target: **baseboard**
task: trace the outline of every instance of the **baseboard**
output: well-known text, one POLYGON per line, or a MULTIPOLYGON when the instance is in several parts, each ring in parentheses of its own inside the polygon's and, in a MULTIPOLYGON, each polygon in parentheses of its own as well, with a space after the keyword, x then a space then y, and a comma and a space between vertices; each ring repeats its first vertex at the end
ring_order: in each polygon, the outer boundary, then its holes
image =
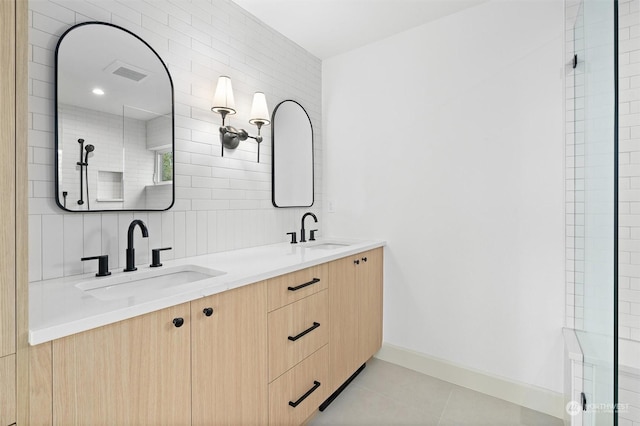
POLYGON ((562 394, 478 371, 454 364, 450 362, 386 343, 382 347, 375 357, 379 359, 399 365, 457 385, 461 386, 535 410, 561 419, 565 418, 565 402, 562 394))

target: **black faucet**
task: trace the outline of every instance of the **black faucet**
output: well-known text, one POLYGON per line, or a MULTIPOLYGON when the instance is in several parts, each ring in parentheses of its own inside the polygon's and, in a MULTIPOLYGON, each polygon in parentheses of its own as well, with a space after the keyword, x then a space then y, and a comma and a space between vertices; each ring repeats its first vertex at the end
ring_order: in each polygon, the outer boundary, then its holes
POLYGON ((148 231, 146 226, 142 220, 136 219, 130 223, 128 230, 127 239, 128 244, 126 251, 126 267, 123 272, 128 272, 137 270, 137 267, 135 265, 135 256, 134 241, 133 234, 136 226, 139 225, 144 238, 148 238, 148 231))
POLYGON ((307 216, 311 216, 317 224, 318 220, 317 217, 311 212, 307 212, 302 216, 301 225, 301 233, 300 242, 306 242, 305 227, 305 219, 307 216))

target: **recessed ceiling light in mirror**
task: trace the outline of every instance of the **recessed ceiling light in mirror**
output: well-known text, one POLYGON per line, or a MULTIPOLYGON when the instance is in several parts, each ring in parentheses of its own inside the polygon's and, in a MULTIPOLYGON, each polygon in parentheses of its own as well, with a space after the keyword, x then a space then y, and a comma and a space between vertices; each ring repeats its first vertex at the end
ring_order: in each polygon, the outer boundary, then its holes
POLYGON ((98 95, 100 96, 105 94, 105 93, 102 89, 98 88, 94 88, 92 91, 93 94, 98 95))

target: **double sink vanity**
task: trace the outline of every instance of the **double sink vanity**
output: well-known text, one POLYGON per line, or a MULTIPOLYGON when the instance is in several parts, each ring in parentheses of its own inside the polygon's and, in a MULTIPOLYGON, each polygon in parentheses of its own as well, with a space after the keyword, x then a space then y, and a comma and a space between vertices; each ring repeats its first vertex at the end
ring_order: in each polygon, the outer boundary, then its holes
MULTIPOLYGON (((313 213, 303 215, 299 244, 293 231, 289 242, 167 261, 159 258, 168 247, 152 248, 152 265, 135 265, 134 232, 138 226, 144 238, 149 235, 144 223, 137 219, 130 223, 127 237, 126 268, 109 270, 107 254, 90 253, 80 261, 98 261, 94 273, 30 283, 29 288, 29 424, 81 425, 299 425, 327 406, 382 344, 383 242, 334 239, 314 240, 316 229, 305 231, 305 217, 318 221, 313 213)), ((164 211, 172 208, 175 199, 173 154, 175 150, 173 85, 167 66, 150 45, 129 30, 107 22, 82 22, 67 29, 59 38, 56 50, 55 202, 63 210, 74 213, 164 211), (83 81, 100 81, 115 94, 102 103, 77 91, 83 81), (121 78, 136 70, 149 70, 148 84, 132 85, 121 78), (99 40, 104 48, 99 57, 104 63, 83 60, 99 40), (102 119, 84 126, 93 116, 102 119), (110 123, 126 123, 128 127, 115 127, 110 123)), ((274 207, 311 207, 314 203, 313 129, 309 115, 298 101, 287 99, 279 102, 270 118, 265 107, 257 128, 272 121, 272 202, 274 207)), ((232 105, 213 104, 211 111, 221 113, 220 156, 209 156, 213 165, 232 154, 239 141, 249 137, 246 131, 225 125, 224 116, 235 113, 232 105)), ((228 82, 229 95, 219 99, 233 99, 229 76, 221 76, 219 81, 228 82)))
POLYGON ((114 272, 105 278, 90 274, 31 283, 29 340, 34 352, 31 368, 40 381, 38 395, 32 402, 48 423, 63 425, 107 424, 234 425, 300 425, 308 419, 380 348, 382 340, 382 288, 383 242, 330 239, 297 244, 282 243, 163 262, 160 268, 138 265, 137 272, 114 272))

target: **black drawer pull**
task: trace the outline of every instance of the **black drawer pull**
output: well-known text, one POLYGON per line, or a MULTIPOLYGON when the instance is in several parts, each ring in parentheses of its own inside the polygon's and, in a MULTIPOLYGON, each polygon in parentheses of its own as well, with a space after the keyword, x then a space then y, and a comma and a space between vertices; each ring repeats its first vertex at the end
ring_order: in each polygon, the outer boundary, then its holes
POLYGON ((203 309, 203 314, 208 317, 212 315, 214 311, 213 312, 213 308, 209 307, 203 309))
POLYGON ((309 333, 320 326, 320 323, 314 322, 313 321, 313 326, 305 330, 299 334, 295 336, 288 336, 288 339, 292 341, 295 341, 307 334, 309 333))
POLYGON ((312 285, 321 281, 319 278, 313 278, 312 280, 308 282, 295 287, 288 287, 288 290, 291 291, 296 291, 305 287, 312 285))
POLYGON ((318 388, 321 384, 320 382, 314 380, 314 386, 296 401, 295 402, 291 401, 289 401, 289 405, 295 408, 296 407, 301 403, 318 388))
POLYGON ((178 328, 182 326, 184 323, 184 319, 180 317, 176 317, 178 318, 174 318, 172 322, 173 322, 174 326, 178 328))

